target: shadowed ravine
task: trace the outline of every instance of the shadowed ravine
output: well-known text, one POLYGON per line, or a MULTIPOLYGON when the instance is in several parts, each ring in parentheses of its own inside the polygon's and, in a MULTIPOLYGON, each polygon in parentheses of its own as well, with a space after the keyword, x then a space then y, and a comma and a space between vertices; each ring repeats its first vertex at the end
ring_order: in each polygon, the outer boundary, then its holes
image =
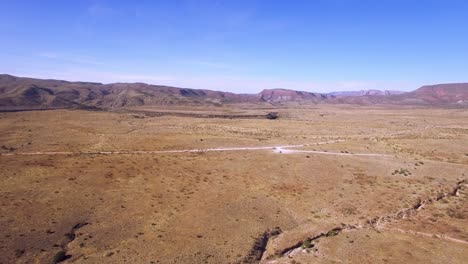
MULTIPOLYGON (((452 190, 448 191, 439 191, 437 196, 424 199, 419 199, 418 202, 409 208, 403 209, 394 214, 378 216, 368 220, 363 224, 344 224, 319 233, 311 237, 298 241, 290 246, 285 247, 276 251, 275 255, 265 256, 264 254, 272 237, 275 236, 261 236, 268 240, 263 252, 261 252, 262 257, 261 259, 265 261, 283 257, 288 255, 297 250, 300 250, 305 243, 310 244, 309 248, 317 247, 316 243, 320 238, 336 236, 346 232, 362 229, 392 230, 404 233, 434 237, 445 240, 458 243, 468 244, 468 241, 454 238, 443 235, 425 233, 421 232, 407 231, 395 228, 385 228, 385 224, 390 222, 397 221, 415 216, 420 209, 440 201, 442 199, 448 197, 457 197, 460 190, 464 189, 466 186, 466 180, 462 179, 456 183, 452 190)), ((247 263, 259 263, 255 261, 251 261, 247 263)), ((253 250, 258 247, 254 246, 253 250)), ((287 234, 287 231, 282 232, 287 234)))

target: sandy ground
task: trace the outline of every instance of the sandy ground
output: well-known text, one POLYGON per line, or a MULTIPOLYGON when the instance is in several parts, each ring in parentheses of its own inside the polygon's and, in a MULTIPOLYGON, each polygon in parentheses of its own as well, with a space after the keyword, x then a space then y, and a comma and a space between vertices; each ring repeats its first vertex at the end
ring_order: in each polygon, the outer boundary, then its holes
MULTIPOLYGON (((451 109, 395 109, 376 107, 297 106, 277 109, 281 117, 277 120, 210 118, 165 115, 152 117, 139 114, 62 110, 0 114, 0 204, 0 263, 259 263, 464 263, 468 255, 468 193, 465 180, 468 174, 468 111, 451 109)), ((267 109, 189 109, 198 113, 263 113, 267 109)))

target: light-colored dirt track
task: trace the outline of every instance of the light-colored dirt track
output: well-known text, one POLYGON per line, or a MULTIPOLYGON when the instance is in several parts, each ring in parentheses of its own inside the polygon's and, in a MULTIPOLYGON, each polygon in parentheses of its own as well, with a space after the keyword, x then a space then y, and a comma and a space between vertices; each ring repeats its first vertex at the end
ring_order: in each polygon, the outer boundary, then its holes
POLYGON ((382 157, 392 157, 392 155, 381 154, 367 153, 349 153, 329 152, 322 151, 306 150, 296 150, 290 149, 283 147, 276 147, 275 152, 283 154, 301 153, 320 154, 328 155, 347 156, 361 156, 382 157))
POLYGON ((350 156, 356 156, 391 157, 391 155, 367 153, 347 153, 327 152, 321 151, 299 150, 293 150, 290 148, 297 148, 315 145, 321 145, 335 143, 345 141, 343 140, 335 140, 310 144, 291 145, 273 146, 245 147, 214 148, 200 149, 165 150, 143 151, 108 151, 86 152, 73 152, 69 151, 49 152, 30 152, 8 153, 1 153, 0 156, 29 155, 100 155, 114 155, 137 154, 153 154, 176 153, 195 153, 204 152, 227 151, 242 151, 265 150, 271 150, 275 153, 285 154, 298 153, 324 154, 327 155, 350 156))
POLYGON ((435 234, 431 233, 414 231, 410 230, 405 230, 398 228, 381 228, 382 230, 386 230, 399 232, 405 234, 419 235, 422 236, 426 237, 437 238, 452 242, 468 245, 468 241, 451 237, 443 234, 435 234))

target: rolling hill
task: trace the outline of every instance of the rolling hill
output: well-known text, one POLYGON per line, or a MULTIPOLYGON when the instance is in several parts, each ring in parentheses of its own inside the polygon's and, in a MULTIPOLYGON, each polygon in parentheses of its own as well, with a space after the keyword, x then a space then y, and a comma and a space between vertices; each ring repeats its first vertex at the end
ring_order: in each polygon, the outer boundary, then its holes
POLYGON ((468 83, 429 85, 410 92, 387 91, 373 90, 338 92, 325 94, 283 89, 266 89, 257 94, 241 94, 201 89, 182 88, 159 85, 151 85, 143 83, 116 83, 106 84, 91 82, 72 82, 60 80, 51 80, 18 77, 1 73, 0 78, 0 110, 5 111, 17 110, 73 108, 86 109, 108 109, 141 106, 187 105, 207 105, 218 106, 231 103, 257 103, 286 104, 291 102, 370 105, 375 104, 409 105, 459 106, 464 107, 468 106, 468 83))
POLYGON ((220 105, 224 103, 235 102, 252 102, 257 100, 254 96, 215 91, 172 87, 168 86, 152 85, 141 83, 117 83, 107 84, 84 82, 72 82, 57 80, 47 80, 17 77, 9 75, 0 75, 0 109, 6 110, 25 109, 85 108, 114 108, 150 105, 220 105))

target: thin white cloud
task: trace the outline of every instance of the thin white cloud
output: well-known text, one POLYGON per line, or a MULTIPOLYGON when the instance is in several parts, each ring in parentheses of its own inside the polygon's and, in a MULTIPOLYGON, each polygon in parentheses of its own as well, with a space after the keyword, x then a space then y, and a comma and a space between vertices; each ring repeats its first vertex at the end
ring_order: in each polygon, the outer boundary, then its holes
POLYGON ((56 59, 59 57, 56 53, 46 52, 40 52, 42 53, 38 53, 37 56, 45 58, 56 59))
POLYGON ((108 6, 107 6, 100 4, 94 4, 89 7, 88 6, 87 13, 90 15, 94 17, 98 17, 109 16, 114 15, 116 12, 116 10, 108 6))
POLYGON ((254 16, 254 11, 252 10, 240 10, 236 12, 229 12, 226 14, 224 14, 224 20, 227 26, 232 27, 238 27, 245 26, 251 21, 254 16))
POLYGON ((216 69, 235 70, 240 69, 240 68, 236 66, 231 64, 218 62, 214 61, 194 60, 183 60, 185 61, 181 61, 180 64, 185 64, 185 65, 201 67, 212 68, 216 69))
POLYGON ((110 80, 115 80, 123 82, 143 82, 153 84, 165 84, 162 82, 169 82, 174 80, 175 78, 171 76, 167 75, 137 74, 120 74, 108 73, 105 77, 110 80))
POLYGON ((62 61, 77 64, 86 64, 100 66, 108 66, 108 64, 99 61, 91 57, 87 56, 79 55, 80 56, 75 55, 71 55, 52 52, 41 52, 37 54, 35 54, 39 57, 47 59, 59 60, 62 61))

